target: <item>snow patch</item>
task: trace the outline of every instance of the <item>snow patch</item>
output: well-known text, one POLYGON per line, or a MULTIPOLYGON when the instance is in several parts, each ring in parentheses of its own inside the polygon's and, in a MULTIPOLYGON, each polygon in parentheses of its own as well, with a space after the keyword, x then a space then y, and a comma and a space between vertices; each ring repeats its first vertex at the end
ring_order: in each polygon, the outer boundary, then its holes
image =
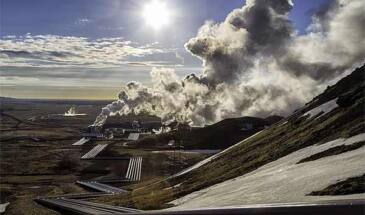
POLYGON ((74 114, 70 113, 72 114, 68 113, 65 113, 61 115, 64 115, 62 116, 68 117, 81 116, 85 116, 88 114, 82 113, 78 114, 74 114))
POLYGON ((328 113, 337 107, 338 107, 338 104, 336 103, 337 99, 333 99, 333 100, 327 102, 303 114, 303 116, 307 116, 308 114, 309 118, 307 119, 310 119, 316 116, 319 116, 319 114, 323 116, 323 115, 328 113))
POLYGON ((226 152, 239 145, 250 139, 255 136, 262 132, 263 131, 260 131, 256 133, 234 145, 222 151, 221 152, 214 155, 203 160, 188 168, 181 171, 182 172, 177 173, 174 175, 169 178, 171 178, 175 177, 180 176, 187 173, 204 165, 217 158, 226 152))
POLYGON ((130 140, 135 141, 139 139, 139 135, 141 134, 137 133, 130 133, 127 139, 130 140))
POLYGON ((365 164, 365 151, 364 147, 337 155, 324 157, 317 160, 299 164, 297 162, 312 155, 340 145, 347 145, 365 140, 365 132, 347 139, 342 138, 322 144, 315 145, 304 148, 263 166, 252 172, 187 195, 170 203, 174 204, 179 206, 169 209, 189 209, 207 207, 213 207, 236 206, 248 204, 274 203, 312 201, 339 199, 365 198, 365 194, 358 194, 342 196, 306 196, 311 192, 323 189, 328 186, 342 180, 352 177, 361 175, 365 173, 364 162, 365 164))
POLYGON ((11 203, 8 202, 6 203, 0 204, 0 213, 4 213, 6 211, 6 207, 11 203))
POLYGON ((282 126, 288 123, 288 121, 285 121, 283 122, 278 126, 282 126))
POLYGON ((152 153, 177 153, 194 154, 215 154, 221 151, 222 150, 162 150, 158 151, 152 151, 152 153))
POLYGON ((63 116, 69 117, 80 116, 84 116, 87 114, 81 113, 81 114, 76 112, 76 107, 74 106, 72 106, 68 111, 63 114, 63 116))
POLYGON ((89 159, 94 158, 109 145, 107 144, 99 144, 97 145, 92 149, 80 158, 83 159, 89 159))
POLYGON ((83 145, 89 141, 91 140, 88 138, 83 138, 73 144, 71 145, 75 146, 79 146, 83 145))

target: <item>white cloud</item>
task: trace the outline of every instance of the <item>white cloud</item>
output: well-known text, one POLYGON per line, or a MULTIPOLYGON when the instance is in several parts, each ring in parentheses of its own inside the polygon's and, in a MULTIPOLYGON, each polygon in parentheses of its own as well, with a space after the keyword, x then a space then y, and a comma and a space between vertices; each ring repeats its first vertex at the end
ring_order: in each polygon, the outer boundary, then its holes
POLYGON ((83 26, 88 24, 92 21, 90 19, 86 18, 81 18, 75 21, 75 25, 79 25, 83 26))
MULTIPOLYGON (((26 35, 17 37, 11 36, 7 36, 0 39, 0 66, 22 66, 45 67, 89 67, 94 68, 111 67, 115 67, 126 64, 133 65, 127 58, 138 56, 139 60, 133 63, 144 63, 143 57, 161 53, 171 53, 172 56, 175 56, 175 50, 161 47, 157 43, 140 45, 120 37, 114 38, 103 38, 92 40, 82 37, 47 35, 37 35, 26 34, 26 35)), ((144 64, 158 65, 159 63, 149 61, 144 64)), ((177 62, 163 62, 162 66, 168 64, 173 65, 177 62)))

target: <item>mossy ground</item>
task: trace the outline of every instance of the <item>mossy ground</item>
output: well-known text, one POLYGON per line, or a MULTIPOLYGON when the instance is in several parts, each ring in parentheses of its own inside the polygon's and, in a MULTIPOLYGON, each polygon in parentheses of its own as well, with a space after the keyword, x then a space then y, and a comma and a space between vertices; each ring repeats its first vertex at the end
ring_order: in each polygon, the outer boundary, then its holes
POLYGON ((310 195, 316 196, 333 195, 345 195, 354 194, 365 193, 365 174, 357 177, 353 177, 337 183, 329 186, 324 189, 319 191, 315 191, 309 194, 310 195))

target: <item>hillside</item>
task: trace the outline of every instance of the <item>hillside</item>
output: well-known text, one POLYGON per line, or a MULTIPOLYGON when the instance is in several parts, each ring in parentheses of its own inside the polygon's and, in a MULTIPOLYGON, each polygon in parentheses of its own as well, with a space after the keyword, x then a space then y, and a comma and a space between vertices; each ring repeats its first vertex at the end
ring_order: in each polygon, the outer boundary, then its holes
POLYGON ((156 135, 152 135, 131 143, 135 146, 139 146, 145 148, 166 147, 170 140, 174 140, 177 146, 182 146, 186 149, 223 149, 228 147, 249 136, 282 119, 280 116, 271 116, 266 119, 254 117, 245 117, 226 119, 214 124, 201 128, 192 128, 190 129, 186 128, 173 131, 166 133, 156 135))
POLYGON ((333 86, 329 87, 321 94, 288 117, 286 121, 282 121, 197 164, 190 168, 164 180, 136 190, 131 196, 127 195, 116 198, 106 198, 97 201, 107 202, 118 205, 130 206, 147 209, 176 206, 183 208, 222 206, 245 204, 296 201, 307 201, 334 198, 364 198, 364 192, 358 195, 347 191, 346 196, 340 195, 333 197, 322 197, 310 194, 340 186, 335 184, 353 177, 359 177, 365 173, 362 165, 365 161, 364 143, 365 139, 365 90, 364 74, 365 66, 362 66, 333 86))

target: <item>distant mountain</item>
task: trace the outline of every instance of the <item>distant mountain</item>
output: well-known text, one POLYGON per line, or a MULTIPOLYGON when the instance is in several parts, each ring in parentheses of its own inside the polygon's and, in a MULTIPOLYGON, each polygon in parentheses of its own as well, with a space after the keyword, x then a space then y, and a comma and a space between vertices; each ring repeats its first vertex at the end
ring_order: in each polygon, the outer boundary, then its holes
POLYGON ((97 100, 77 99, 26 99, 20 98, 4 97, 0 97, 0 104, 11 103, 15 104, 15 103, 19 104, 24 103, 29 103, 48 104, 57 104, 76 105, 105 105, 109 104, 112 100, 97 100))
MULTIPOLYGON (((141 208, 160 208, 174 205, 179 208, 214 207, 262 203, 312 201, 339 198, 365 198, 365 191, 361 182, 361 178, 364 174, 365 152, 365 64, 326 90, 304 106, 285 119, 223 151, 167 179, 138 190, 138 195, 120 197, 112 201, 116 204, 119 202, 124 204, 128 198, 133 200, 127 200, 129 205, 141 208), (337 196, 317 196, 322 194, 327 195, 335 192, 337 196)), ((231 134, 221 129, 212 129, 212 132, 203 132, 191 133, 192 137, 196 138, 200 135, 207 139, 202 143, 195 143, 202 146, 209 143, 217 146, 226 144, 225 138, 230 138, 231 134), (218 139, 217 134, 222 133, 222 137, 218 139), (209 134, 215 137, 208 138, 209 134)), ((228 121, 214 125, 223 128, 232 122, 228 121)))

